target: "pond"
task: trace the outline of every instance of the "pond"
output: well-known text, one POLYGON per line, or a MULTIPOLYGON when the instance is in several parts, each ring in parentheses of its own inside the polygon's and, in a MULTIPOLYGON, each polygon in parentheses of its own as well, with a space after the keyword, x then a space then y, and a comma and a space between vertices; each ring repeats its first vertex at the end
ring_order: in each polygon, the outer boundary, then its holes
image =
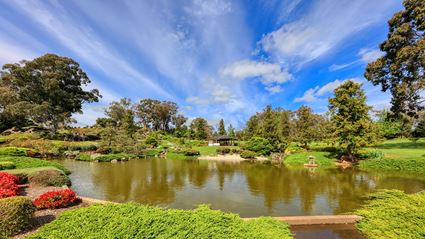
POLYGON ((156 158, 136 159, 127 162, 109 163, 91 163, 72 160, 65 160, 59 161, 72 171, 71 177, 73 188, 79 195, 94 198, 119 202, 133 201, 153 205, 184 209, 190 209, 199 204, 210 204, 211 208, 239 214, 243 217, 297 215, 314 215, 337 214, 351 212, 360 206, 364 200, 364 196, 379 189, 399 189, 409 193, 417 192, 425 189, 425 176, 395 172, 364 172, 353 169, 313 169, 280 167, 259 163, 192 160, 188 161, 156 158))

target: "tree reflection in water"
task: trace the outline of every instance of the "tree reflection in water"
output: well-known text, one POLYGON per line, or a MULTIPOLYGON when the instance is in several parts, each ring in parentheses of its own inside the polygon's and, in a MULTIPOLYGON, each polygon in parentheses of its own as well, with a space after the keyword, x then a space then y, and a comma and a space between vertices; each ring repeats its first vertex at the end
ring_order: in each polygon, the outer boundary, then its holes
POLYGON ((312 170, 301 168, 293 168, 279 167, 257 163, 241 162, 223 162, 195 160, 189 161, 153 158, 135 160, 119 163, 90 163, 67 160, 63 161, 66 167, 72 170, 71 178, 73 182, 73 187, 80 195, 120 202, 135 201, 147 204, 173 207, 178 208, 192 208, 199 204, 211 204, 212 208, 238 213, 244 216, 275 215, 301 215, 338 214, 353 211, 361 204, 364 196, 377 189, 400 189, 410 193, 425 190, 425 177, 418 175, 378 172, 362 172, 352 169, 323 169, 319 168, 312 170))

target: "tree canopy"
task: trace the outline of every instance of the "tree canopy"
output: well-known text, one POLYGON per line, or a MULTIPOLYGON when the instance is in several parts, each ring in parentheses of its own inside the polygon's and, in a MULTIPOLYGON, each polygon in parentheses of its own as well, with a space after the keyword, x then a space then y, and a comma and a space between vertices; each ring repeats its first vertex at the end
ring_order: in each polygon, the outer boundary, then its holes
POLYGON ((391 111, 397 116, 404 114, 411 116, 416 116, 419 111, 424 108, 424 100, 421 96, 421 92, 425 89, 425 41, 424 37, 425 25, 425 1, 419 0, 404 0, 403 4, 405 9, 395 14, 388 22, 389 28, 388 39, 381 43, 380 48, 385 54, 374 62, 370 63, 367 67, 365 73, 365 77, 375 85, 380 85, 384 92, 389 90, 392 95, 392 104, 391 111))
POLYGON ((2 114, 6 114, 11 117, 15 116, 19 119, 24 119, 40 125, 51 127, 55 132, 60 125, 70 121, 72 113, 81 113, 83 103, 88 102, 97 102, 101 96, 97 89, 87 91, 82 88, 89 84, 90 80, 85 72, 81 69, 79 64, 71 58, 63 57, 53 54, 47 54, 30 61, 24 60, 18 63, 4 65, 1 72, 0 89, 1 101, 0 105, 2 114))

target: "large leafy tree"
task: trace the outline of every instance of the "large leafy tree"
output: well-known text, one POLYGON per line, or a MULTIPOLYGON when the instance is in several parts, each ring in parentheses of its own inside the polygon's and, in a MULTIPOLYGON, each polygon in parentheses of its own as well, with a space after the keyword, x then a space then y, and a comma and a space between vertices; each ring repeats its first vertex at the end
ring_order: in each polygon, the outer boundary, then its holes
MULTIPOLYGON (((130 119, 129 118, 132 114, 132 103, 130 99, 128 98, 123 98, 119 100, 121 101, 114 101, 110 103, 109 107, 105 110, 105 114, 111 118, 116 124, 116 125, 120 127, 121 126, 127 121, 127 123, 130 119)), ((133 119, 134 121, 134 116, 133 119)))
POLYGON ((225 127, 224 121, 222 118, 219 122, 218 133, 220 135, 226 135, 227 133, 225 127))
POLYGON ((192 138, 197 139, 203 140, 209 138, 207 137, 211 136, 211 129, 206 120, 202 118, 196 118, 191 122, 190 129, 190 133, 192 138))
POLYGON ((417 116, 418 111, 424 108, 424 99, 420 96, 425 87, 425 41, 424 37, 425 25, 425 1, 421 0, 404 0, 403 4, 405 9, 397 13, 388 21, 389 27, 388 39, 381 43, 380 48, 385 54, 374 62, 370 63, 366 68, 365 77, 375 85, 380 85, 384 92, 389 90, 392 95, 392 106, 391 111, 397 116, 404 114, 411 116, 417 116))
POLYGON ((329 107, 331 115, 331 119, 334 126, 334 133, 337 139, 337 141, 344 149, 349 160, 354 161, 356 152, 361 148, 371 143, 375 140, 375 133, 374 126, 369 116, 369 111, 371 108, 366 103, 366 97, 364 92, 361 88, 361 84, 356 83, 352 81, 347 81, 334 90, 335 97, 329 99, 329 107))
POLYGON ((4 65, 1 72, 0 88, 7 91, 13 96, 13 101, 7 102, 6 96, 2 94, 2 107, 1 111, 13 115, 18 109, 25 114, 25 118, 37 124, 49 127, 55 132, 60 125, 69 121, 73 113, 81 113, 83 103, 88 102, 97 102, 100 96, 99 91, 95 89, 89 91, 82 89, 89 84, 90 80, 85 72, 81 69, 79 64, 71 58, 63 57, 53 54, 47 54, 30 61, 24 60, 18 63, 4 65))
POLYGON ((178 111, 178 107, 176 103, 169 101, 162 101, 151 99, 142 99, 137 105, 136 103, 135 110, 136 116, 140 119, 140 123, 146 128, 150 128, 156 130, 170 131, 170 124, 176 122, 172 119, 176 117, 178 111))

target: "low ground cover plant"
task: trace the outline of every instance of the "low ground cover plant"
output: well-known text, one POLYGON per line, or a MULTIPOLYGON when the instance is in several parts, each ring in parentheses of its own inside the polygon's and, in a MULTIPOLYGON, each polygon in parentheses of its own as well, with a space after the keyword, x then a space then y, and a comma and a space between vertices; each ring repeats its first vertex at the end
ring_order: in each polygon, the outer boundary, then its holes
POLYGON ((0 155, 9 156, 27 156, 27 152, 32 150, 28 148, 10 147, 0 147, 0 155))
POLYGON ((15 196, 17 195, 19 191, 18 182, 19 182, 18 177, 15 176, 15 175, 4 172, 0 172, 0 199, 3 198, 15 196))
POLYGON ((0 170, 5 170, 12 169, 16 168, 16 166, 13 162, 7 161, 3 161, 1 162, 0 163, 0 170))
POLYGON ((16 234, 25 229, 30 225, 31 221, 35 208, 30 198, 26 197, 18 196, 2 199, 0 199, 0 238, 7 238, 16 234))
POLYGON ((425 192, 418 193, 409 195, 397 190, 384 190, 369 196, 369 202, 367 203, 360 209, 355 212, 358 215, 362 216, 363 218, 357 225, 358 229, 370 239, 380 239, 384 238, 389 239, 418 238, 425 238, 425 229, 424 225, 425 219, 425 192))
POLYGON ((267 238, 276 238, 283 239, 292 238, 289 228, 287 224, 273 219, 264 217, 248 221, 244 221, 238 215, 209 209, 207 206, 201 206, 193 210, 165 209, 131 203, 119 204, 95 205, 85 208, 64 212, 53 222, 43 227, 29 238, 214 238, 218 239, 225 238, 254 238, 258 239, 267 238))
POLYGON ((35 198, 34 203, 37 209, 42 209, 51 208, 49 209, 58 208, 63 208, 67 207, 72 206, 78 203, 81 200, 76 196, 75 192, 70 189, 63 189, 65 190, 47 192, 41 195, 36 199, 35 198))
POLYGON ((42 167, 47 167, 49 166, 54 167, 61 170, 66 174, 70 174, 71 172, 62 165, 58 163, 47 160, 45 160, 37 158, 26 157, 8 156, 0 156, 0 162, 5 162, 5 161, 14 163, 16 167, 16 169, 33 168, 42 167))

